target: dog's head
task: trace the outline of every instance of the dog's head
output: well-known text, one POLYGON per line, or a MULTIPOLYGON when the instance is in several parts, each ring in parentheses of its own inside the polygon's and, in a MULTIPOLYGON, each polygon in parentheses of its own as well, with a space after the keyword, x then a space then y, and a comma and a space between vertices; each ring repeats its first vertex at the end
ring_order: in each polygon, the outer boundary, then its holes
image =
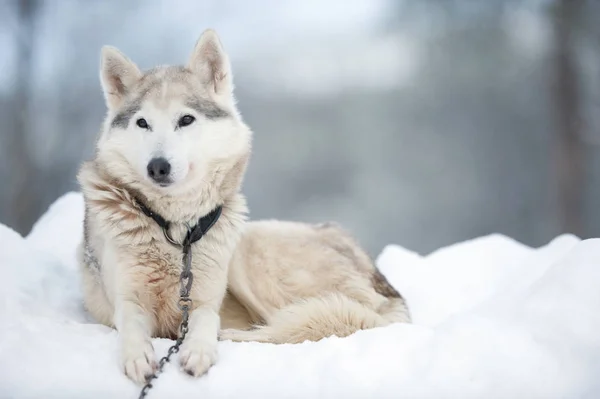
POLYGON ((152 197, 176 196, 191 192, 199 193, 208 190, 218 190, 224 185, 230 191, 240 185, 250 151, 251 131, 243 122, 236 108, 233 90, 231 67, 217 34, 212 30, 206 30, 200 37, 186 66, 162 66, 143 72, 129 59, 114 47, 106 46, 102 48, 100 76, 108 111, 103 130, 97 144, 96 159, 110 175, 152 197))

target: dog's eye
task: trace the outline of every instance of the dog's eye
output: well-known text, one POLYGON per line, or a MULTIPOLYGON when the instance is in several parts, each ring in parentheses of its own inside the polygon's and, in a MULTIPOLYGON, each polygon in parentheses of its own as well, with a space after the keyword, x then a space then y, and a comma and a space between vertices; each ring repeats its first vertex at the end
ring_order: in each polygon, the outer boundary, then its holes
POLYGON ((141 118, 136 121, 136 125, 141 128, 146 129, 149 127, 147 121, 143 118, 141 118))
POLYGON ((181 117, 178 122, 178 127, 184 127, 192 124, 195 120, 195 119, 193 116, 189 115, 185 115, 181 117))

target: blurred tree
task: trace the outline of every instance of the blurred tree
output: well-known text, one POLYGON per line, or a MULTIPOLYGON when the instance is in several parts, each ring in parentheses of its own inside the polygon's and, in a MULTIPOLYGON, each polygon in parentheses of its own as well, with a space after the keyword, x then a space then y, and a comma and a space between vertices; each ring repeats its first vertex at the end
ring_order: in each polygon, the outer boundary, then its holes
POLYGON ((583 232, 582 215, 584 176, 584 159, 585 153, 581 137, 581 112, 576 51, 576 31, 584 0, 560 0, 555 5, 553 11, 555 42, 553 79, 554 83, 554 100, 557 128, 557 164, 559 199, 561 230, 581 236, 583 232))
POLYGON ((29 120, 32 116, 29 112, 29 101, 31 90, 31 84, 33 72, 33 56, 35 32, 35 20, 39 5, 38 0, 18 0, 13 3, 17 18, 17 31, 15 36, 17 41, 16 76, 15 75, 13 110, 12 114, 15 119, 13 132, 8 132, 8 146, 10 150, 7 154, 10 159, 8 163, 13 181, 10 190, 9 206, 12 212, 8 214, 8 224, 21 233, 30 228, 37 216, 32 210, 36 195, 35 186, 31 180, 34 175, 34 167, 28 147, 29 120))

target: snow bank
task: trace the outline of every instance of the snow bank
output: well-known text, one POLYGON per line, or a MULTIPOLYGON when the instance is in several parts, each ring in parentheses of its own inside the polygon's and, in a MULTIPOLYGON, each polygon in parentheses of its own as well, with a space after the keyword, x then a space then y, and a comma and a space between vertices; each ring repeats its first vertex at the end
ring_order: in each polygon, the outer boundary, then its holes
MULTIPOLYGON (((380 269, 408 300, 415 323, 359 332, 347 338, 329 338, 317 343, 278 346, 266 344, 221 342, 219 362, 205 377, 194 380, 170 365, 157 381, 148 398, 443 398, 600 398, 600 240, 581 241, 574 236, 560 236, 543 248, 533 249, 497 234, 443 248, 425 257, 391 244, 376 259, 380 269)), ((117 332, 95 323, 82 308, 74 251, 81 234, 83 209, 81 194, 70 193, 59 199, 39 221, 27 239, 0 224, 0 398, 136 398, 140 389, 122 375, 117 359, 117 332)), ((162 357, 171 341, 156 338, 153 344, 162 357)))

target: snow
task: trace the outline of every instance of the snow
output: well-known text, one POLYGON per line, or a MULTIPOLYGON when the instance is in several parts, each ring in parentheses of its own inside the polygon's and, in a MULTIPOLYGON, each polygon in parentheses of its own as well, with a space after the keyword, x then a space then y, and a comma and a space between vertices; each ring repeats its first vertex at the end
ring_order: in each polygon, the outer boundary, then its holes
MULTIPOLYGON (((394 244, 385 247, 377 260, 378 266, 408 301, 415 323, 359 332, 347 338, 331 337, 320 342, 289 345, 221 342, 218 364, 203 378, 192 379, 170 364, 147 398, 491 398, 600 398, 600 281, 600 239, 581 240, 571 235, 559 236, 542 248, 530 248, 502 235, 492 235, 446 247, 424 257, 394 244)), ((136 398, 140 389, 123 375, 117 360, 117 332, 94 322, 83 310, 74 253, 82 231, 83 202, 80 193, 70 193, 59 199, 37 223, 26 239, 5 226, 0 226, 0 398, 136 398)), ((153 340, 158 356, 162 356, 172 341, 162 339, 153 340)))

